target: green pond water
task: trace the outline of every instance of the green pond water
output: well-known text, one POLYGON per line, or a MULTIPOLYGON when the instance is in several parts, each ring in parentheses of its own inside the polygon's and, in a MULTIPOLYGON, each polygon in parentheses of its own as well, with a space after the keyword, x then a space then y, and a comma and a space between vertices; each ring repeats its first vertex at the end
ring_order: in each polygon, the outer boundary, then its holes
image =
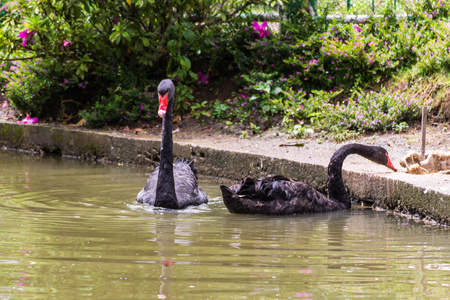
POLYGON ((145 183, 150 170, 136 167, 99 164, 61 157, 45 157, 0 150, 0 299, 321 299, 366 298, 437 299, 450 297, 450 229, 426 226, 422 223, 360 207, 333 213, 278 217, 229 214, 221 200, 218 180, 200 177, 200 184, 210 198, 210 204, 181 211, 166 211, 135 203, 135 197, 145 183))

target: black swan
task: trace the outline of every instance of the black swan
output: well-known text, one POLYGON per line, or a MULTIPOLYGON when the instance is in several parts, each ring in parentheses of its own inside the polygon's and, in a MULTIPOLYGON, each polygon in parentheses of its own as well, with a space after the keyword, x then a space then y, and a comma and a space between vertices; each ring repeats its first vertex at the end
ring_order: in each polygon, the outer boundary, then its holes
POLYGON ((172 137, 173 107, 175 89, 171 80, 165 79, 158 85, 159 104, 158 115, 163 118, 160 157, 160 161, 159 165, 156 169, 149 177, 145 186, 137 196, 137 203, 147 203, 159 207, 174 209, 182 209, 188 206, 194 205, 198 205, 209 202, 205 192, 199 188, 196 173, 197 169, 194 166, 193 162, 188 163, 186 160, 178 160, 173 164, 173 141, 172 137))
POLYGON ((302 182, 293 180, 283 176, 273 175, 255 180, 247 177, 239 184, 234 185, 229 188, 223 185, 220 187, 222 192, 223 200, 230 213, 251 214, 280 215, 320 212, 325 212, 351 208, 351 203, 343 183, 342 176, 342 166, 346 157, 351 154, 358 154, 378 164, 384 165, 393 170, 397 171, 393 165, 386 150, 382 147, 357 144, 348 144, 340 148, 332 155, 328 168, 328 189, 329 199, 310 186, 302 182))

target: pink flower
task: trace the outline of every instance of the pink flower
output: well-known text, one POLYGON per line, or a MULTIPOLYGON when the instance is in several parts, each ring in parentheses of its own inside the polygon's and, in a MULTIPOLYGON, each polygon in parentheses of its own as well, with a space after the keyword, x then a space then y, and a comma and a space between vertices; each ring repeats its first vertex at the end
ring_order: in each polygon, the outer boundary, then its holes
POLYGON ((359 26, 355 25, 354 28, 356 31, 361 32, 362 30, 359 26))
POLYGON ((33 35, 36 34, 36 31, 32 31, 28 32, 28 29, 25 29, 25 30, 19 33, 19 38, 23 39, 22 46, 23 44, 23 48, 24 46, 25 48, 27 43, 29 39, 31 43, 34 41, 30 40, 33 35))
POLYGON ((202 72, 199 72, 197 73, 198 77, 198 83, 201 83, 208 84, 208 80, 209 76, 208 74, 204 74, 203 76, 202 72))
POLYGON ((314 295, 310 293, 295 293, 295 296, 298 297, 311 297, 314 295))
POLYGON ((240 94, 239 92, 239 94, 242 98, 247 99, 248 98, 248 94, 240 94))
POLYGON ((26 39, 28 37, 29 33, 28 34, 28 29, 25 30, 19 33, 19 38, 26 39))
POLYGON ((71 43, 65 40, 63 40, 63 46, 66 47, 67 47, 71 45, 71 43))
POLYGON ((9 106, 8 102, 5 100, 2 105, 2 108, 5 108, 9 106))
POLYGON ((24 124, 32 124, 38 122, 38 118, 30 118, 29 114, 27 114, 25 118, 20 121, 16 121, 19 123, 24 124))
POLYGON ((116 26, 119 22, 119 19, 116 17, 114 17, 112 21, 116 26))
POLYGON ((266 29, 267 25, 267 21, 264 21, 261 25, 256 21, 252 23, 252 25, 254 29, 254 33, 259 33, 259 37, 260 39, 269 35, 269 31, 267 30, 266 29))
POLYGON ((8 7, 9 3, 7 3, 1 7, 0 8, 0 12, 4 10, 6 13, 8 11, 8 7))

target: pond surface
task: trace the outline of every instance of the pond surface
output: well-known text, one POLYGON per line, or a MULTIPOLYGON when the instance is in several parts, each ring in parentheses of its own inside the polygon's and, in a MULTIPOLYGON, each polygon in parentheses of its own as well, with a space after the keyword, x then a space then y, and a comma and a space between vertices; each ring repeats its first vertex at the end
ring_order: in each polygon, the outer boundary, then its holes
POLYGON ((210 198, 210 204, 177 212, 160 210, 135 203, 136 196, 145 183, 150 169, 113 165, 105 165, 59 157, 41 157, 0 150, 0 299, 92 299, 285 299, 366 298, 447 298, 450 292, 450 230, 437 227, 428 227, 419 222, 356 207, 349 210, 332 213, 281 217, 230 215, 221 200, 218 180, 201 178, 200 184, 210 198))

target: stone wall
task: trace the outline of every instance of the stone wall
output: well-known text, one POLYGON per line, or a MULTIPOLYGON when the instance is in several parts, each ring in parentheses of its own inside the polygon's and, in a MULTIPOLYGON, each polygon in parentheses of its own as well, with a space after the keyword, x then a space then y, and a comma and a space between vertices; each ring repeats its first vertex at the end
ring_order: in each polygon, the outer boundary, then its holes
MULTIPOLYGON (((159 160, 160 141, 135 137, 118 136, 114 134, 42 125, 22 125, 10 123, 0 123, 0 146, 11 148, 59 154, 84 159, 91 159, 140 165, 156 166, 159 160)), ((239 180, 247 176, 259 177, 269 174, 279 174, 303 181, 323 192, 326 192, 327 177, 326 168, 322 166, 255 154, 228 151, 209 147, 202 147, 187 143, 174 143, 174 157, 194 160, 201 174, 235 180, 239 180)), ((373 201, 378 207, 399 212, 415 214, 422 218, 433 220, 443 225, 450 225, 450 195, 434 192, 428 192, 424 189, 402 181, 366 173, 344 171, 345 182, 348 187, 351 198, 360 200, 373 201)))

